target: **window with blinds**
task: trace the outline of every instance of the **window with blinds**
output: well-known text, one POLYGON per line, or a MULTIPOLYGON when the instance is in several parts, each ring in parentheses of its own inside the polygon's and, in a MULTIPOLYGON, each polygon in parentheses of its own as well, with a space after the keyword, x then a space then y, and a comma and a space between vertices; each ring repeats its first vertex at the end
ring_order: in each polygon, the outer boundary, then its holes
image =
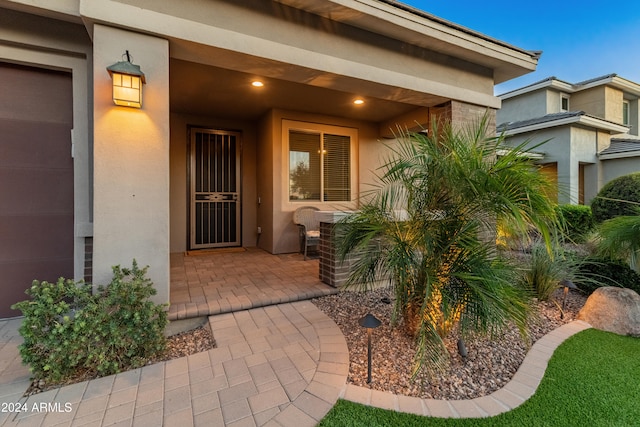
POLYGON ((289 129, 289 201, 351 201, 351 136, 321 132, 305 131, 289 129))

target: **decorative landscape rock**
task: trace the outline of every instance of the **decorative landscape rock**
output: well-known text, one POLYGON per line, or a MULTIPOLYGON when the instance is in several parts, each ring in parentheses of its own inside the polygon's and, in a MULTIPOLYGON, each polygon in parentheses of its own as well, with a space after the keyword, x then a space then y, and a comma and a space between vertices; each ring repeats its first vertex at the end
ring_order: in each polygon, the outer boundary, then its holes
POLYGON ((619 334, 640 337, 640 295, 631 289, 615 287, 601 287, 596 290, 587 300, 584 306, 578 315, 578 319, 583 320, 591 324, 594 328, 619 334))

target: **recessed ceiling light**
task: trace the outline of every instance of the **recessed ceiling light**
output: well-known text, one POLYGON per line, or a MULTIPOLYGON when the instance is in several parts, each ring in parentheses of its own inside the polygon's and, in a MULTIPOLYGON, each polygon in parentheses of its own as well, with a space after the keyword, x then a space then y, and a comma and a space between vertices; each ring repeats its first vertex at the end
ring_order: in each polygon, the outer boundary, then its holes
POLYGON ((356 105, 360 105, 364 104, 364 100, 360 99, 356 99, 352 102, 356 105))
POLYGON ((256 80, 256 81, 251 82, 252 86, 257 87, 263 87, 264 85, 264 83, 260 81, 256 80))

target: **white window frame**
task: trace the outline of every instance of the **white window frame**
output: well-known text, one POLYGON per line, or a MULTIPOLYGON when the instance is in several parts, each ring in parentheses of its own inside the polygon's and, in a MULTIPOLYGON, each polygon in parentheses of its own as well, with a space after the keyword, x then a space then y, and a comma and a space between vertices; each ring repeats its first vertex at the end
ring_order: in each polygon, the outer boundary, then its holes
POLYGON ((335 208, 355 208, 358 197, 358 176, 359 176, 357 155, 358 151, 358 129, 354 128, 316 123, 307 122, 284 119, 282 121, 282 158, 283 162, 282 179, 282 197, 284 204, 294 208, 303 205, 316 206, 322 209, 331 206, 335 208), (291 130, 297 131, 318 133, 322 134, 326 133, 330 134, 350 137, 350 194, 351 200, 347 201, 300 200, 289 200, 289 177, 290 169, 289 158, 290 160, 289 134, 291 130))
POLYGON ((561 93, 560 96, 560 112, 566 112, 570 111, 570 95, 565 93, 561 93), (563 101, 566 100, 567 108, 563 108, 563 101))

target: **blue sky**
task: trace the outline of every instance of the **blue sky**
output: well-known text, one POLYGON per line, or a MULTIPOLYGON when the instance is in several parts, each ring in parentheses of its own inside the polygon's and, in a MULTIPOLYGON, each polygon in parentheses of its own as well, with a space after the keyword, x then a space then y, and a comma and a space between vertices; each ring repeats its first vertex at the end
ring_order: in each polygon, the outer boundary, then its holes
POLYGON ((469 0, 401 0, 405 3, 455 23, 524 49, 543 51, 536 71, 497 86, 495 92, 500 94, 552 76, 573 83, 613 73, 640 84, 640 0, 601 1, 597 0, 491 0, 487 1, 469 0))

